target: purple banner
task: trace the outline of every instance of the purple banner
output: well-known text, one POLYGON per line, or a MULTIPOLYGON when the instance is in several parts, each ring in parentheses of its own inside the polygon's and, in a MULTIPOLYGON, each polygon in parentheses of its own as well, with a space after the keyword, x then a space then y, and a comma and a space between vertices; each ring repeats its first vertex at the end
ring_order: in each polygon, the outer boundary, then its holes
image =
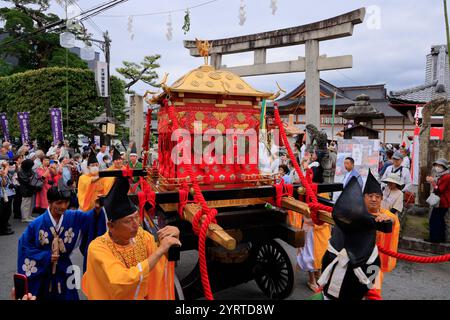
POLYGON ((0 120, 3 133, 4 137, 4 140, 9 142, 10 140, 9 134, 9 130, 8 121, 6 113, 1 113, 0 116, 0 120))
POLYGON ((61 108, 50 108, 51 123, 52 129, 53 141, 56 143, 63 141, 63 133, 62 112, 61 108))
POLYGON ((18 112, 18 120, 21 133, 21 136, 22 144, 30 141, 30 137, 29 135, 30 131, 29 120, 29 112, 18 112))

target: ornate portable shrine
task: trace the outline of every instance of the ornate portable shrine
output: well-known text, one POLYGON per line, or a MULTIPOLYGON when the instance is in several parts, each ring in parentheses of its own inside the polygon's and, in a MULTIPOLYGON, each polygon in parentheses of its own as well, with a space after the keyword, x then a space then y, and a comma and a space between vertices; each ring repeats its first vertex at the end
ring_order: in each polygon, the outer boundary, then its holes
MULTIPOLYGON (((162 184, 168 187, 189 179, 185 165, 190 165, 197 181, 202 185, 208 185, 215 188, 221 188, 231 184, 238 184, 249 180, 255 180, 259 174, 258 167, 258 136, 260 124, 261 103, 262 99, 269 98, 272 94, 256 90, 238 76, 228 71, 216 70, 210 65, 205 64, 189 72, 170 86, 163 85, 164 92, 153 100, 161 106, 158 115, 158 152, 159 172, 162 184), (190 155, 185 155, 188 163, 175 164, 172 157, 178 141, 173 141, 173 133, 165 99, 169 99, 169 103, 174 106, 180 129, 186 129, 190 135, 190 155), (217 150, 214 146, 214 140, 222 137, 223 150, 217 150), (202 157, 208 145, 213 145, 210 156, 202 157), (238 146, 241 141, 244 152, 238 150, 238 146), (200 141, 194 139, 195 134, 199 135, 200 141)), ((179 152, 182 157, 185 149, 179 152)))
MULTIPOLYGON (((304 233, 289 220, 288 209, 310 216, 310 206, 314 206, 315 211, 322 220, 332 223, 331 215, 322 209, 331 204, 328 200, 320 199, 320 205, 311 188, 306 187, 307 199, 299 185, 284 185, 276 175, 266 177, 258 172, 258 142, 262 99, 273 99, 276 95, 256 90, 235 74, 222 70, 217 70, 207 64, 208 44, 199 43, 199 48, 205 58, 205 64, 189 72, 170 86, 166 86, 167 75, 162 83, 163 92, 149 99, 148 103, 161 105, 158 115, 158 163, 152 167, 147 166, 147 155, 144 154, 144 170, 102 171, 99 176, 126 176, 147 175, 139 179, 140 191, 133 187, 130 196, 139 206, 144 226, 149 225, 149 221, 158 220, 160 226, 169 224, 177 226, 181 232, 182 251, 198 250, 198 263, 186 277, 176 281, 177 298, 195 299, 204 296, 208 299, 213 299, 212 293, 250 281, 255 280, 261 290, 271 299, 284 299, 292 293, 295 281, 295 263, 286 250, 286 246, 301 247, 304 242, 304 233), (225 151, 214 149, 207 162, 196 163, 194 156, 198 154, 194 141, 199 133, 203 140, 200 146, 202 150, 214 140, 227 135, 231 130, 231 142, 225 151), (191 143, 190 147, 176 149, 183 137, 172 136, 179 129, 184 132, 184 140, 191 143), (190 158, 192 164, 174 163, 173 154, 190 158), (233 155, 230 162, 219 163, 220 153, 233 155), (244 152, 238 152, 240 138, 247 141, 244 152), (251 150, 252 144, 256 151, 251 150)), ((342 184, 323 184, 314 188, 316 192, 329 192, 342 190, 342 184)), ((151 115, 151 110, 147 115, 147 128, 144 138, 144 146, 148 149, 151 115)), ((284 126, 278 116, 279 125, 284 126)))

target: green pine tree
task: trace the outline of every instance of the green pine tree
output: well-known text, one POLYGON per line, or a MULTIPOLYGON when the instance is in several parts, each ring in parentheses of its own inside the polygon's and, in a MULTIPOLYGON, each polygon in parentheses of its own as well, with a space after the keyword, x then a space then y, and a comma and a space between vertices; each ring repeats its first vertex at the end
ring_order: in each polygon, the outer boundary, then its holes
POLYGON ((136 63, 127 61, 123 61, 123 67, 115 69, 119 73, 127 80, 125 85, 126 93, 134 93, 131 89, 132 86, 141 81, 154 87, 159 87, 160 85, 155 81, 158 79, 158 75, 155 70, 160 67, 158 60, 162 57, 158 54, 150 56, 145 56, 141 63, 136 63))

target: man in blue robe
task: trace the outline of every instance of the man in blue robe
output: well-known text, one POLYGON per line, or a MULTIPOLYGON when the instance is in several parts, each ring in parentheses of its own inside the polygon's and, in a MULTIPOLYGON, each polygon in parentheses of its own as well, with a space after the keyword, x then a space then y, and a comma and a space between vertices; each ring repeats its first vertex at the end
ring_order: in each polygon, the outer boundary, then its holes
MULTIPOLYGON (((79 300, 77 289, 75 285, 76 281, 70 281, 69 277, 77 275, 70 259, 71 253, 84 241, 84 247, 80 251, 86 250, 90 241, 103 234, 106 230, 106 220, 102 210, 94 209, 86 213, 78 210, 67 210, 70 199, 70 193, 61 191, 56 187, 51 187, 47 193, 49 207, 46 212, 34 220, 27 228, 19 240, 18 251, 18 272, 27 276, 29 292, 40 300, 79 300)), ((86 261, 86 252, 84 252, 85 257, 86 261)))
POLYGON ((87 258, 88 249, 89 245, 95 238, 104 234, 107 230, 107 218, 105 210, 101 204, 99 198, 95 202, 95 207, 91 210, 84 213, 88 216, 82 228, 83 234, 80 244, 80 251, 84 257, 83 264, 83 274, 86 270, 87 258))

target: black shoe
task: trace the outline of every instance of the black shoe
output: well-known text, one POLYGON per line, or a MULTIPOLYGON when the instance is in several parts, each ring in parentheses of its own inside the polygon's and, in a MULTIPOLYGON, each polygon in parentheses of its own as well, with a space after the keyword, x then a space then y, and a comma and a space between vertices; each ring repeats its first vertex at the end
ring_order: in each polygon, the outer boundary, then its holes
POLYGON ((14 231, 10 229, 9 230, 5 230, 7 231, 0 232, 0 236, 9 235, 15 234, 14 233, 14 231))

